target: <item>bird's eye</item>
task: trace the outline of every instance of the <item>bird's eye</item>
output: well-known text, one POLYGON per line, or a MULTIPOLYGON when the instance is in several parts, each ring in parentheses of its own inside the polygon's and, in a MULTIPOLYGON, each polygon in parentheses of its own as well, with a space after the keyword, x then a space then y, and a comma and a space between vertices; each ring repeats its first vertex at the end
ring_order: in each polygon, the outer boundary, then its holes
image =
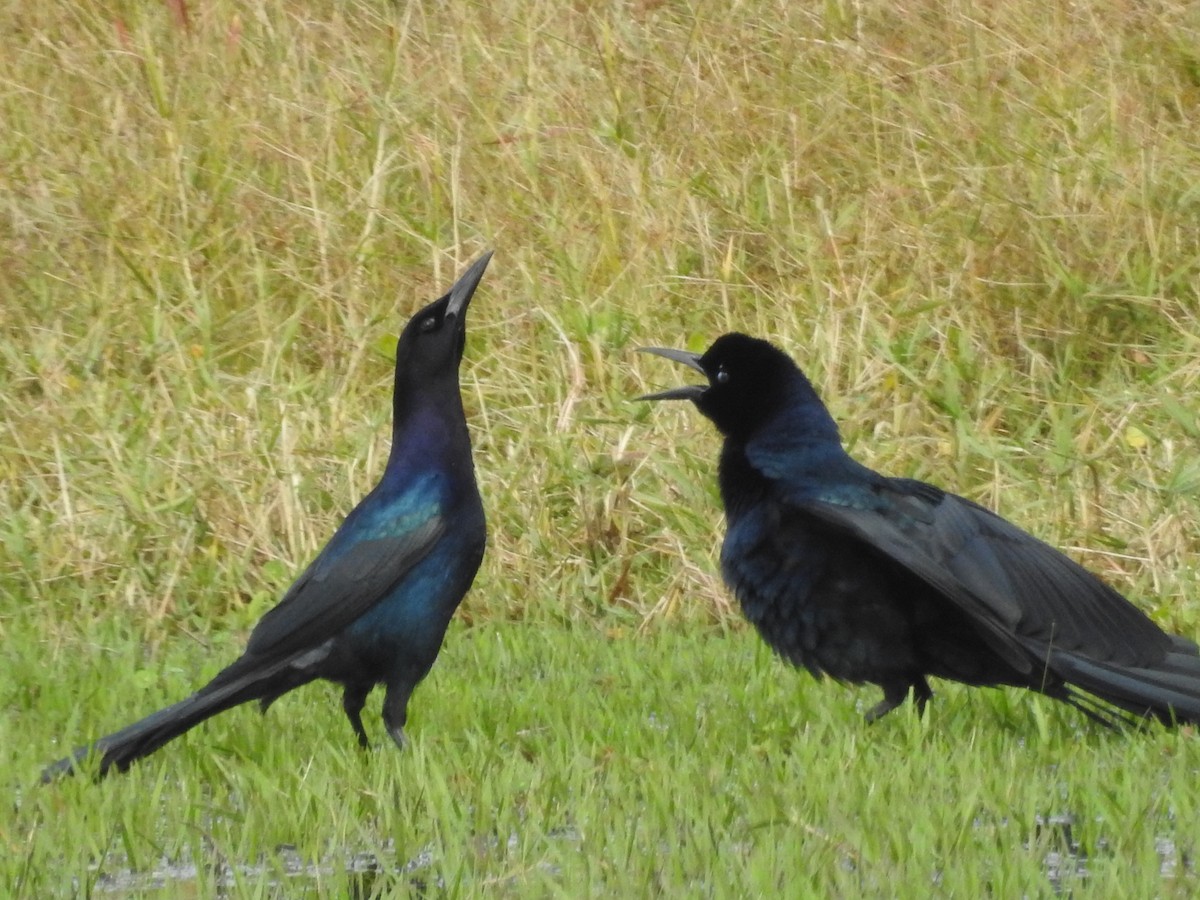
POLYGON ((715 376, 716 383, 723 385, 728 383, 730 379, 730 375, 724 367, 720 367, 715 376))
POLYGON ((430 316, 421 321, 420 328, 421 332, 426 333, 431 332, 437 328, 438 324, 436 317, 430 316))

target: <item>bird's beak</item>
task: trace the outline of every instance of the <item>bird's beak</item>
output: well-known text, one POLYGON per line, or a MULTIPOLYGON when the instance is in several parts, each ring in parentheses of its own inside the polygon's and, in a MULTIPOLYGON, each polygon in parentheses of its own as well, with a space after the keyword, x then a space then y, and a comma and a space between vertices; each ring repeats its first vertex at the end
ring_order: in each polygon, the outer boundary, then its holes
POLYGON ((461 318, 467 307, 494 252, 489 251, 475 261, 452 287, 449 292, 445 315, 450 317, 461 318))
MULTIPOLYGON (((648 401, 657 400, 696 400, 708 389, 707 385, 689 385, 641 396, 635 399, 648 401)), ((638 348, 639 352, 643 352, 663 357, 684 364, 704 374, 700 361, 701 355, 687 351, 668 348, 650 347, 638 348)))

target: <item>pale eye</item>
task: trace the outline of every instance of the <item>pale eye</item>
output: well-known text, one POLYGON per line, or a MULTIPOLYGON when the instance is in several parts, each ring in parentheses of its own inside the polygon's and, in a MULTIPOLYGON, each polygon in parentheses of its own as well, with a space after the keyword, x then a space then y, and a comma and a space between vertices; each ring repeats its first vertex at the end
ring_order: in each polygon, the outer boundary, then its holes
POLYGON ((423 319, 420 325, 420 330, 425 333, 431 332, 436 329, 438 324, 436 318, 432 316, 423 319))
POLYGON ((717 372, 714 379, 717 384, 723 385, 728 383, 730 379, 730 375, 724 368, 720 368, 717 372))

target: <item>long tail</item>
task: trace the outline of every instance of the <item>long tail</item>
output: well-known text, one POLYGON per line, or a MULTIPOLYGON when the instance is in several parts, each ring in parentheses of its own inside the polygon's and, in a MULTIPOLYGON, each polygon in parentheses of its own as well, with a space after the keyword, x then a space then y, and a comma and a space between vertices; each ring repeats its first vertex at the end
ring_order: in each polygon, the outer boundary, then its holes
POLYGON ((1119 708, 1139 716, 1156 718, 1168 724, 1181 723, 1200 724, 1200 651, 1190 641, 1176 637, 1172 648, 1161 662, 1149 669, 1109 664, 1062 652, 1053 654, 1051 667, 1063 680, 1119 708))
POLYGON ((114 769, 123 773, 134 762, 148 755, 212 716, 250 700, 261 699, 266 702, 309 679, 292 680, 280 671, 288 667, 290 658, 266 667, 248 666, 245 656, 217 675, 207 686, 185 699, 158 711, 122 729, 76 749, 72 754, 47 766, 40 775, 43 784, 86 768, 85 763, 93 757, 98 757, 97 777, 102 777, 114 769), (279 674, 285 675, 286 685, 279 684, 279 674))

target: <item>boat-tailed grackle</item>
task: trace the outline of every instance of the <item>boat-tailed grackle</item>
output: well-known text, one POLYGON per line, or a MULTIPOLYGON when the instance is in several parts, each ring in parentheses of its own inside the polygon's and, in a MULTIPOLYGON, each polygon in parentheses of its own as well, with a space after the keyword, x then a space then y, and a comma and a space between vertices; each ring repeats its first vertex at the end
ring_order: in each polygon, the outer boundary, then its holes
POLYGON ((668 390, 640 399, 689 399, 725 436, 717 473, 728 525, 721 553, 721 570, 746 615, 770 646, 792 664, 851 683, 873 683, 883 688, 883 699, 867 715, 872 722, 901 704, 911 692, 920 710, 931 696, 928 675, 978 686, 1014 685, 1066 702, 1107 726, 1129 720, 1117 710, 1166 722, 1200 722, 1200 654, 1194 642, 1166 633, 1109 585, 1050 546, 975 503, 920 481, 884 476, 856 462, 843 449, 836 424, 804 374, 784 352, 767 342, 734 332, 718 338, 704 354, 652 347, 645 351, 686 364, 701 373, 707 383, 668 390))
POLYGON ((275 607, 265 614, 251 633, 244 654, 189 697, 80 749, 43 770, 43 782, 74 772, 94 755, 100 775, 122 770, 217 713, 254 699, 264 711, 281 695, 319 678, 342 685, 344 710, 362 747, 369 744, 360 716, 368 694, 376 684, 384 685, 383 719, 390 737, 402 747, 409 695, 434 664, 451 617, 473 581, 484 554, 486 529, 459 386, 459 368, 465 345, 467 308, 492 255, 488 253, 475 262, 443 297, 415 313, 398 339, 394 377, 392 445, 382 478, 373 490, 351 511, 335 534, 275 607))

